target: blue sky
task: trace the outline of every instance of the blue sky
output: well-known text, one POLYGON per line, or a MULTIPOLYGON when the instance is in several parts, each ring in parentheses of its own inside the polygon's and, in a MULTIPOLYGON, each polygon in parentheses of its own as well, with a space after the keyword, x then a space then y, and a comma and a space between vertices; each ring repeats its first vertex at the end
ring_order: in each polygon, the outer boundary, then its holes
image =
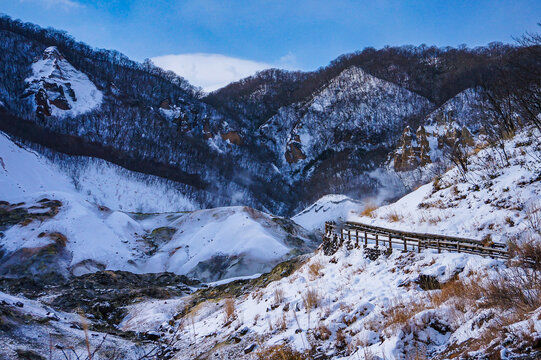
POLYGON ((221 76, 223 82, 269 66, 309 70, 325 65, 341 54, 371 46, 379 48, 385 45, 424 44, 439 46, 466 44, 470 46, 484 45, 492 41, 513 42, 512 36, 518 36, 527 31, 537 31, 537 24, 541 19, 541 1, 528 0, 502 1, 446 1, 442 0, 408 1, 377 0, 363 1, 329 0, 266 1, 164 0, 0 0, 0 12, 46 27, 50 26, 67 31, 78 39, 96 47, 116 49, 137 60, 156 57, 161 66, 173 69, 204 88, 217 87, 211 79, 221 76))

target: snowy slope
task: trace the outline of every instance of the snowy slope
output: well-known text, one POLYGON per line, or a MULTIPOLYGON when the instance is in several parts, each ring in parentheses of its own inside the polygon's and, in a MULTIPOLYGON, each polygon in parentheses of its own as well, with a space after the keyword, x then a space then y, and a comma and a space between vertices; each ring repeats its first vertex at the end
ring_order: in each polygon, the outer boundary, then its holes
POLYGON ((325 221, 344 221, 349 217, 351 212, 361 212, 365 206, 364 202, 352 199, 344 195, 328 195, 321 198, 313 204, 291 218, 292 220, 306 229, 312 230, 323 230, 325 221))
POLYGON ((90 80, 87 75, 74 68, 63 56, 55 46, 46 48, 41 58, 36 58, 32 65, 32 75, 25 80, 27 84, 27 89, 26 94, 34 94, 34 103, 38 111, 42 111, 42 115, 61 117, 71 117, 82 114, 97 108, 101 105, 103 99, 103 95, 90 80))
POLYGON ((47 190, 58 191, 74 192, 75 189, 68 177, 56 168, 50 161, 36 153, 11 140, 8 136, 0 131, 0 199, 9 201, 18 197, 33 193, 47 190))
POLYGON ((182 192, 166 181, 157 177, 135 173, 100 159, 95 159, 79 157, 67 157, 62 161, 54 162, 32 150, 14 141, 5 134, 0 132, 0 200, 14 200, 19 197, 37 192, 50 191, 59 191, 75 194, 86 200, 117 210, 140 212, 159 212, 192 210, 196 207, 184 196, 182 192))
POLYGON ((11 276, 19 276, 29 274, 37 275, 39 269, 46 274, 41 264, 46 263, 48 271, 66 276, 82 274, 99 270, 123 270, 138 273, 170 271, 179 274, 189 274, 203 280, 210 281, 268 271, 276 264, 292 256, 312 250, 317 245, 306 231, 288 220, 268 215, 246 207, 219 208, 188 213, 144 214, 131 214, 115 211, 90 203, 75 195, 61 192, 46 192, 16 199, 23 204, 4 204, 1 208, 11 214, 19 214, 23 209, 32 215, 21 218, 14 224, 8 224, 1 229, 0 246, 3 254, 0 260, 0 271, 11 276), (41 206, 43 198, 61 202, 58 213, 52 212, 41 206), (44 214, 40 217, 31 214, 44 214))
POLYGON ((146 263, 145 271, 151 272, 162 271, 169 271, 181 274, 189 273, 206 281, 265 272, 279 262, 300 252, 306 252, 317 246, 306 231, 287 220, 269 215, 247 207, 227 207, 196 211, 183 216, 167 225, 177 229, 171 240, 162 246, 146 263))
POLYGON ((184 211, 190 211, 199 207, 186 197, 182 189, 177 183, 155 176, 134 172, 101 159, 78 157, 71 157, 63 161, 55 162, 63 172, 67 174, 77 190, 89 200, 95 203, 104 205, 112 209, 133 212, 150 213, 184 211))
POLYGON ((446 173, 436 182, 432 182, 421 187, 393 204, 376 209, 370 217, 349 216, 349 220, 409 231, 439 233, 480 239, 490 234, 493 241, 503 242, 518 237, 528 237, 532 230, 531 218, 538 216, 541 206, 541 147, 532 140, 539 137, 538 131, 530 130, 534 135, 523 132, 505 143, 505 152, 510 160, 506 164, 504 152, 497 147, 486 147, 470 154, 468 171, 464 177, 456 167, 446 173))
MULTIPOLYGON (((234 297, 234 314, 228 318, 225 309, 227 301, 210 300, 192 308, 185 318, 170 318, 171 314, 190 303, 191 297, 174 301, 153 301, 134 306, 123 324, 126 328, 136 331, 161 330, 165 341, 170 341, 176 350, 174 359, 192 359, 202 355, 225 358, 254 359, 254 354, 277 345, 301 352, 310 349, 320 355, 325 354, 331 359, 374 359, 374 355, 387 359, 407 359, 413 353, 428 359, 446 350, 462 346, 484 334, 497 324, 490 310, 455 309, 452 303, 439 303, 432 300, 440 290, 425 291, 420 284, 422 275, 443 284, 454 278, 467 282, 483 276, 486 280, 505 268, 503 261, 465 254, 440 254, 427 250, 420 254, 411 253, 403 254, 396 250, 388 257, 383 256, 371 261, 363 249, 347 250, 343 248, 330 257, 318 252, 294 273, 253 292, 234 297), (170 329, 178 329, 180 336, 172 337, 167 334, 170 329), (161 325, 149 318, 145 311, 150 311, 155 319, 162 319, 161 325), (306 302, 310 295, 314 303, 306 302)), ((534 313, 534 324, 518 322, 514 325, 518 335, 524 332, 541 334, 541 323, 534 313)))

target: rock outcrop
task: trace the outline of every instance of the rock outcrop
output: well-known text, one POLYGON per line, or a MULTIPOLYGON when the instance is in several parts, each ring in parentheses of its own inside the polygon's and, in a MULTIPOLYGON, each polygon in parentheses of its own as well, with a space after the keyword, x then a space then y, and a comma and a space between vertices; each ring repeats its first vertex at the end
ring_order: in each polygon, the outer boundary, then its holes
POLYGON ((86 75, 73 67, 58 50, 56 47, 47 47, 41 56, 35 59, 32 65, 32 76, 26 79, 26 90, 22 97, 27 97, 32 99, 34 103, 38 117, 43 118, 50 116, 55 116, 78 115, 97 108, 102 102, 103 95, 89 79, 86 75))
POLYGON ((420 126, 414 135, 409 126, 407 126, 402 135, 398 147, 393 156, 395 171, 410 171, 420 166, 424 166, 432 162, 430 155, 430 148, 427 131, 423 126, 420 126))
POLYGON ((229 132, 221 134, 221 136, 224 141, 228 141, 231 144, 238 145, 236 146, 242 145, 243 142, 241 137, 239 133, 235 131, 229 131, 229 132))

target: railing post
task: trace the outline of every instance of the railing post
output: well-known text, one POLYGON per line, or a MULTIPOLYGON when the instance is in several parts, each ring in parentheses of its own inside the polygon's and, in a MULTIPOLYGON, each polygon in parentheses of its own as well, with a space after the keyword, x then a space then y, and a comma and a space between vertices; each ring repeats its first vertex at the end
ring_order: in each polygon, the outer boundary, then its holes
POLYGON ((364 235, 364 246, 366 249, 367 245, 367 239, 368 241, 367 237, 367 233, 365 230, 364 235))
POLYGON ((405 238, 403 236, 404 250, 405 251, 407 251, 407 242, 405 238))
POLYGON ((375 247, 378 248, 378 235, 376 232, 375 237, 375 247))
POLYGON ((358 229, 356 229, 355 232, 355 236, 356 240, 355 247, 358 248, 359 248, 359 236, 358 229))
POLYGON ((342 228, 340 232, 340 246, 342 246, 344 241, 344 229, 342 228))
POLYGON ((438 253, 441 253, 440 242, 439 238, 438 240, 437 238, 437 247, 438 253))
POLYGON ((389 243, 389 248, 392 249, 392 236, 390 233, 388 237, 389 243))
POLYGON ((457 242, 457 252, 460 253, 460 244, 461 243, 457 242))
POLYGON ((422 252, 421 251, 421 239, 418 239, 418 253, 422 252))
POLYGON ((348 229, 348 246, 350 246, 352 244, 351 239, 351 231, 352 230, 348 229))

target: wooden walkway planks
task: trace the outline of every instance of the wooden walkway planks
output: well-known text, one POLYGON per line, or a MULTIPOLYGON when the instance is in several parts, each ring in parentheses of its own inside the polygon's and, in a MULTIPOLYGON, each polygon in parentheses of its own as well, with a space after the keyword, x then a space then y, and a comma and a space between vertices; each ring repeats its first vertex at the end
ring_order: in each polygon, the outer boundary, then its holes
POLYGON ((445 251, 468 253, 499 258, 508 258, 508 251, 506 245, 494 243, 485 243, 479 240, 433 234, 409 232, 384 228, 355 222, 345 222, 341 227, 332 222, 326 222, 323 241, 326 242, 334 242, 339 241, 341 246, 344 242, 357 247, 362 243, 365 247, 369 244, 375 244, 376 248, 381 245, 390 248, 395 248, 407 251, 420 251, 428 248, 437 249, 438 252, 445 251))

